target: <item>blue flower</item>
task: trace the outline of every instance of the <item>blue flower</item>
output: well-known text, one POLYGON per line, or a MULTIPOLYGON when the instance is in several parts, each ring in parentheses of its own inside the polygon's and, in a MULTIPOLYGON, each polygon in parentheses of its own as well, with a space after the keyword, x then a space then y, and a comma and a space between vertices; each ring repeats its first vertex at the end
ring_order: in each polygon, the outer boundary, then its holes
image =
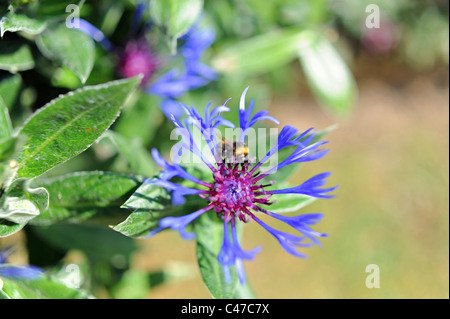
POLYGON ((201 63, 201 59, 204 53, 213 43, 215 38, 215 33, 211 30, 207 30, 199 29, 195 24, 180 40, 184 42, 180 49, 181 53, 185 59, 185 68, 187 74, 210 80, 215 80, 218 76, 217 72, 207 65, 201 63))
POLYGON ((243 283, 246 281, 245 271, 243 267, 243 260, 252 260, 257 253, 261 250, 261 247, 257 247, 250 251, 244 251, 240 246, 238 241, 235 223, 235 219, 231 219, 230 221, 224 221, 224 239, 223 244, 220 251, 218 255, 218 260, 222 265, 226 281, 229 282, 231 281, 230 270, 231 265, 236 267, 240 282, 243 283), (229 232, 229 222, 231 225, 231 237, 230 239, 229 232))
MULTIPOLYGON (((241 283, 245 282, 244 260, 252 260, 261 248, 257 248, 246 252, 240 246, 236 235, 237 221, 248 222, 252 220, 259 224, 274 237, 285 251, 297 257, 306 257, 299 249, 315 245, 321 245, 319 239, 328 235, 313 230, 310 226, 318 224, 323 214, 306 214, 295 216, 285 216, 271 212, 268 208, 272 203, 270 199, 273 195, 294 193, 320 198, 331 198, 330 192, 337 187, 323 188, 330 173, 321 173, 294 187, 267 191, 266 187, 274 184, 259 184, 261 179, 293 163, 312 161, 322 158, 328 151, 319 148, 327 142, 313 142, 315 135, 311 128, 297 136, 297 130, 291 126, 283 127, 275 144, 261 160, 252 165, 247 158, 234 157, 232 162, 226 162, 219 156, 222 145, 214 139, 218 126, 233 127, 232 123, 222 118, 221 114, 230 110, 224 104, 211 110, 208 104, 203 118, 195 108, 183 107, 188 118, 183 123, 172 116, 173 123, 179 129, 183 129, 181 147, 197 156, 211 170, 212 182, 203 181, 191 175, 178 164, 170 164, 162 158, 155 148, 152 152, 155 161, 164 169, 159 178, 148 181, 172 192, 174 204, 183 202, 182 198, 186 195, 197 195, 205 199, 205 207, 187 215, 178 217, 166 217, 160 220, 158 228, 149 234, 150 237, 166 228, 178 230, 184 239, 193 239, 195 235, 186 231, 186 226, 206 212, 214 211, 224 223, 224 237, 223 244, 218 254, 218 260, 222 265, 226 280, 230 281, 230 267, 235 266, 241 283), (289 147, 293 148, 292 154, 270 169, 263 171, 260 167, 280 150, 289 147), (266 215, 285 223, 294 229, 298 234, 291 234, 275 229, 264 222, 257 216, 261 214, 266 215), (211 151, 210 156, 204 154, 194 140, 190 124, 201 132, 211 151), (172 177, 178 177, 198 184, 199 188, 188 188, 169 181, 172 177)), ((240 97, 239 122, 239 141, 244 142, 248 132, 257 121, 266 120, 279 123, 276 119, 263 110, 252 116, 253 104, 246 110, 245 105, 246 88, 240 97)))
POLYGON ((15 266, 7 264, 6 265, 6 261, 14 248, 10 246, 0 250, 0 277, 8 278, 17 279, 31 280, 38 279, 43 273, 42 269, 34 266, 15 266))
MULTIPOLYGON (((115 47, 100 30, 84 19, 79 19, 79 30, 87 34, 102 46, 105 50, 118 57, 119 62, 117 68, 122 77, 132 77, 143 73, 141 86, 146 93, 162 97, 160 107, 167 117, 172 114, 178 118, 183 114, 176 100, 187 92, 204 86, 218 78, 218 73, 210 67, 201 62, 204 51, 209 48, 214 41, 215 36, 213 31, 202 29, 195 24, 190 28, 186 34, 179 39, 180 43, 176 57, 182 60, 183 67, 173 67, 163 74, 157 71, 168 68, 165 64, 166 58, 156 51, 143 34, 138 35, 138 31, 146 5, 142 1, 137 7, 130 25, 128 40, 122 47, 115 47), (160 75, 155 78, 156 73, 160 75)), ((147 31, 151 25, 150 21, 146 21, 143 28, 143 33, 147 31)))

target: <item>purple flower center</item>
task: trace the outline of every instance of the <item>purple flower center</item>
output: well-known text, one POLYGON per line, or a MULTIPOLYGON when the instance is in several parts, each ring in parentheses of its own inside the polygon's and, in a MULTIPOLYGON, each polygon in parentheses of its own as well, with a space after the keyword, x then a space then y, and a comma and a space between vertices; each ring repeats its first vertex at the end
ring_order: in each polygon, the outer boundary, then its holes
POLYGON ((126 45, 125 49, 120 56, 120 61, 119 70, 122 75, 127 78, 137 76, 135 75, 143 74, 143 78, 141 82, 142 86, 146 84, 150 79, 152 75, 156 70, 158 65, 157 59, 145 41, 141 40, 136 42, 130 42, 126 45))
POLYGON ((251 209, 255 209, 255 204, 259 204, 270 205, 269 198, 271 195, 266 194, 263 189, 265 185, 257 185, 258 180, 251 173, 248 163, 235 164, 227 163, 219 163, 218 169, 213 173, 214 181, 211 188, 208 192, 211 196, 205 197, 214 205, 214 209, 224 220, 228 221, 237 216, 242 221, 247 222, 249 215, 246 213, 251 209))

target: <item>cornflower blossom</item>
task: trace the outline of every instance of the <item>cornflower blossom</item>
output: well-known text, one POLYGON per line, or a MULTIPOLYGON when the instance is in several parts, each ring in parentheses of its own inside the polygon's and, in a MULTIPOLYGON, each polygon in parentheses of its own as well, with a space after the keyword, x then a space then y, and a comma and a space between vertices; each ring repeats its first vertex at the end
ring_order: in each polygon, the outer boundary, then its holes
MULTIPOLYGON (((162 157, 156 149, 152 150, 153 160, 164 169, 158 178, 148 179, 144 182, 162 187, 171 192, 173 205, 184 204, 186 195, 197 195, 205 200, 205 207, 183 216, 161 218, 159 227, 148 234, 148 238, 167 228, 177 230, 184 239, 194 239, 196 234, 187 232, 186 226, 203 214, 213 212, 223 221, 224 233, 223 243, 218 255, 218 260, 221 264, 227 281, 231 280, 230 267, 235 266, 241 283, 246 282, 243 260, 251 260, 260 251, 260 247, 245 252, 238 243, 237 228, 239 222, 255 221, 277 239, 283 249, 294 256, 306 257, 299 249, 317 244, 321 245, 319 238, 329 235, 312 230, 311 226, 316 224, 323 218, 320 213, 285 216, 270 211, 271 199, 272 195, 299 194, 317 198, 331 198, 330 192, 338 187, 323 188, 330 173, 320 173, 297 186, 283 189, 267 189, 276 182, 263 183, 263 179, 280 169, 295 163, 314 161, 323 157, 328 151, 320 148, 326 141, 313 142, 315 134, 311 128, 297 136, 297 129, 288 125, 283 127, 274 146, 258 162, 252 163, 247 159, 236 157, 224 159, 221 146, 216 137, 218 126, 234 128, 233 123, 221 117, 221 113, 229 111, 226 102, 210 111, 210 103, 206 108, 203 118, 195 108, 183 106, 188 118, 182 122, 172 116, 172 120, 176 127, 184 132, 183 136, 182 147, 196 156, 211 170, 212 178, 210 182, 202 180, 192 175, 175 160, 172 165, 162 157), (263 170, 261 166, 279 151, 288 147, 293 147, 292 153, 271 168, 263 170), (275 229, 261 219, 261 215, 266 215, 287 224, 300 234, 293 234, 275 229), (202 151, 195 140, 191 125, 200 131, 208 147, 211 156, 202 151), (170 181, 174 176, 196 184, 199 188, 187 187, 170 181)), ((253 115, 253 100, 247 110, 245 106, 247 87, 242 94, 239 103, 239 142, 244 143, 247 134, 254 124, 263 120, 268 120, 279 124, 278 120, 268 115, 268 111, 260 111, 253 115)))
POLYGON ((88 35, 97 42, 107 51, 116 56, 118 61, 117 70, 120 76, 127 78, 142 74, 141 87, 146 93, 161 97, 160 109, 168 116, 173 113, 177 117, 183 114, 176 99, 180 97, 189 91, 206 85, 218 77, 218 73, 210 67, 201 62, 204 51, 209 48, 214 41, 215 35, 213 31, 199 28, 196 23, 188 32, 179 39, 180 43, 176 55, 169 58, 168 54, 156 51, 145 35, 151 26, 151 21, 145 21, 141 32, 137 32, 146 6, 141 2, 137 7, 130 25, 128 39, 124 45, 118 47, 114 46, 100 30, 84 19, 79 19, 78 29, 88 35), (183 62, 181 67, 172 61, 179 59, 183 62), (167 69, 165 73, 160 72, 167 69))

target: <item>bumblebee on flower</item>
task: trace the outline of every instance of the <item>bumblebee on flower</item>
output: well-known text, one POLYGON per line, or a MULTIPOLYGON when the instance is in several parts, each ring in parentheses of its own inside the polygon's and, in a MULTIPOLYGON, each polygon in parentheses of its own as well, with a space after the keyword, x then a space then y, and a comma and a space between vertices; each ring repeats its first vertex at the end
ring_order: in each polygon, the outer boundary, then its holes
MULTIPOLYGON (((330 192, 338 187, 323 188, 330 173, 321 173, 294 187, 283 189, 268 189, 271 185, 276 185, 276 181, 264 181, 272 174, 290 164, 318 160, 329 151, 319 148, 327 142, 313 142, 315 135, 311 128, 297 136, 297 129, 288 125, 282 128, 275 143, 259 161, 253 162, 242 156, 233 156, 231 160, 224 160, 223 145, 216 137, 218 126, 233 128, 235 124, 221 117, 221 113, 231 110, 225 105, 228 101, 210 111, 211 104, 207 105, 203 118, 195 108, 183 106, 188 118, 183 121, 177 120, 175 116, 171 117, 174 124, 180 130, 182 137, 181 148, 188 151, 198 158, 211 172, 211 179, 207 181, 195 177, 179 164, 179 158, 174 156, 172 164, 165 160, 156 149, 151 150, 156 163, 162 167, 163 171, 157 179, 146 180, 146 182, 171 190, 173 205, 184 204, 186 195, 197 195, 205 200, 205 207, 183 216, 173 217, 166 217, 160 220, 158 228, 149 233, 149 237, 166 228, 177 230, 184 239, 193 239, 196 235, 186 231, 186 226, 203 214, 215 213, 223 222, 224 232, 223 244, 218 254, 218 260, 222 265, 226 281, 230 281, 230 267, 235 266, 241 283, 246 281, 243 260, 251 260, 260 251, 260 247, 245 252, 238 243, 237 229, 239 222, 256 222, 276 238, 284 250, 297 257, 306 257, 298 249, 321 244, 318 238, 328 235, 313 230, 310 226, 320 222, 322 214, 303 214, 291 217, 278 214, 270 211, 272 203, 271 197, 276 194, 300 194, 318 198, 331 198, 330 192), (264 214, 288 224, 301 234, 297 235, 284 232, 271 227, 259 218, 259 214, 264 214), (289 156, 267 169, 262 166, 280 151, 291 146, 293 151, 289 156), (191 126, 199 130, 207 146, 206 151, 198 146, 191 126), (178 177, 197 184, 199 188, 187 187, 170 181, 174 177, 178 177)), ((242 93, 239 104, 239 134, 237 143, 242 147, 249 131, 256 122, 266 120, 279 124, 278 120, 268 115, 268 111, 260 111, 253 115, 253 100, 246 109, 245 98, 248 87, 242 93)))

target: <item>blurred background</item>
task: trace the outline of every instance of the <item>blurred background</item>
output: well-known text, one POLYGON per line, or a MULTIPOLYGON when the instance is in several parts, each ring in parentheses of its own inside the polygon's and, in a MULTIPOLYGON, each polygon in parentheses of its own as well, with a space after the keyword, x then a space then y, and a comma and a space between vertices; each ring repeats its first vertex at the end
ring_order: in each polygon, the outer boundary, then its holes
MULTIPOLYGON (((249 84, 248 99, 254 99, 259 109, 267 109, 284 125, 290 124, 302 131, 312 127, 321 130, 336 124, 337 128, 327 135, 329 154, 321 160, 304 165, 290 176, 289 181, 296 185, 321 171, 333 172, 328 184, 339 185, 335 199, 319 200, 303 209, 302 213, 323 212, 325 218, 314 228, 331 236, 322 240, 323 247, 307 248, 308 259, 298 259, 284 252, 274 238, 255 223, 245 225, 242 247, 247 250, 260 245, 264 248, 252 262, 244 263, 249 282, 257 298, 449 298, 449 292, 449 25, 448 1, 441 1, 271 0, 204 0, 201 24, 215 32, 215 40, 201 59, 219 73, 218 78, 204 87, 188 92, 178 100, 201 109, 209 100, 218 105, 232 96, 227 105, 237 110, 240 93, 249 84), (378 264, 380 272, 380 288, 366 288, 366 266, 378 264), (327 72, 324 62, 338 69, 327 72)), ((177 233, 167 231, 147 240, 135 239, 127 267, 136 273, 151 273, 149 288, 130 272, 127 284, 117 285, 112 292, 103 286, 95 287, 98 298, 211 298, 199 274, 195 253, 195 242, 185 242, 177 233)), ((137 4, 131 1, 97 2, 86 1, 80 15, 101 29, 114 44, 124 40, 121 25, 128 25, 137 4)), ((50 76, 53 90, 40 92, 34 82, 43 77, 30 71, 22 76, 24 80, 21 101, 34 109, 68 88, 77 87, 78 83, 50 76)), ((33 262, 28 253, 30 238, 40 237, 38 232, 24 230, 0 240, 0 244, 22 243, 11 262, 33 262)), ((81 247, 58 247, 51 259, 84 265, 90 257, 81 247)), ((113 74, 105 74, 113 62, 97 44, 95 65, 87 84, 94 84, 113 74)), ((67 171, 102 168, 106 161, 99 161, 98 167, 81 157, 52 171, 54 175, 67 171)), ((118 268, 124 263, 121 253, 113 253, 112 262, 118 268)), ((119 122, 115 128, 124 135, 126 125, 119 122)), ((118 161, 112 168, 125 171, 124 165, 118 161)), ((101 147, 88 156, 102 156, 101 147)), ((149 151, 152 142, 149 137, 144 146, 149 151)))

